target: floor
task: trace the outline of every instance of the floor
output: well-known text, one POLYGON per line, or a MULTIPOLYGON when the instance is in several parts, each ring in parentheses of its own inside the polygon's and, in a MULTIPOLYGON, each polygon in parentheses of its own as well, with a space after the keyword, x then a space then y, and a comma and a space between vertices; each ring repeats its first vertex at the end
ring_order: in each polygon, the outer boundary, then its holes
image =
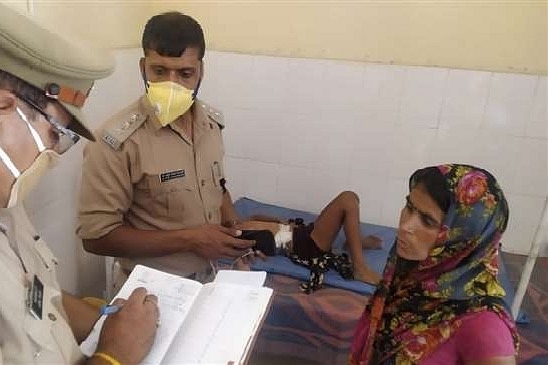
POLYGON ((263 355, 254 355, 250 358, 249 365, 323 365, 316 362, 308 361, 292 357, 285 356, 263 355))
MULTIPOLYGON (((521 338, 521 349, 517 361, 518 365, 548 365, 548 258, 538 258, 531 279, 527 292, 522 305, 522 309, 530 320, 528 324, 517 325, 521 338)), ((302 360, 297 358, 260 354, 253 354, 248 365, 318 365, 318 363, 302 360)), ((526 256, 520 255, 503 253, 503 258, 507 268, 510 281, 516 287, 526 260, 526 256)))
MULTIPOLYGON (((517 326, 521 337, 521 349, 518 358, 518 364, 527 365, 548 365, 548 274, 548 258, 538 258, 532 274, 530 283, 528 287, 526 295, 522 304, 522 309, 530 320, 530 323, 517 326)), ((526 260, 527 256, 503 253, 503 259, 507 268, 510 281, 516 287, 519 281, 521 272, 526 260)))

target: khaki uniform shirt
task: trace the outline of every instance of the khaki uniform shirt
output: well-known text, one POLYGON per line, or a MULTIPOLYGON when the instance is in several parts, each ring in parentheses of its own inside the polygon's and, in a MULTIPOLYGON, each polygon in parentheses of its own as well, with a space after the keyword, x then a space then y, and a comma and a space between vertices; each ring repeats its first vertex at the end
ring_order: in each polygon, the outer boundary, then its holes
MULTIPOLYGON (((221 133, 222 114, 199 100, 192 105, 193 140, 185 135, 179 125, 174 123, 162 128, 148 100, 143 97, 107 121, 99 132, 103 141, 88 144, 85 149, 77 232, 82 239, 95 239, 103 236, 124 223, 141 230, 179 230, 208 223, 221 224, 221 207, 223 196, 220 182, 224 175, 223 162, 224 150, 221 133)), ((156 258, 145 258, 137 260, 121 260, 122 268, 129 270, 137 263, 182 275, 206 270, 210 266, 206 260, 192 253, 187 252, 156 258)))
POLYGON ((0 293, 0 364, 72 364, 84 359, 79 349, 68 324, 62 304, 61 290, 56 279, 56 259, 46 244, 37 234, 30 223, 22 206, 9 209, 0 209, 0 275, 2 282, 0 293), (35 275, 43 285, 42 318, 38 319, 31 314, 26 303, 29 287, 35 275))

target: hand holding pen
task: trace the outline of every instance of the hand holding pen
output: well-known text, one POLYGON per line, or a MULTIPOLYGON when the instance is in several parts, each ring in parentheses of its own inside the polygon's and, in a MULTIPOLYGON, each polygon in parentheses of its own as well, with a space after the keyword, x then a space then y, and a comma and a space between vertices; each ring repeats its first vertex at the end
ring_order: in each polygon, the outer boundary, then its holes
MULTIPOLYGON (((109 315, 117 313, 123 306, 123 302, 119 304, 105 304, 101 306, 100 310, 100 314, 101 316, 105 315, 109 315)), ((150 294, 145 297, 144 301, 153 301, 157 306, 157 300, 156 296, 150 294)), ((159 327, 161 321, 157 319, 156 326, 159 327)))
POLYGON ((122 307, 122 305, 114 304, 106 304, 100 307, 100 314, 101 316, 106 315, 110 315, 118 312, 122 307))
POLYGON ((101 332, 96 352, 93 356, 112 363, 139 363, 148 353, 153 343, 156 334, 159 317, 159 310, 157 304, 157 297, 151 294, 147 294, 146 288, 136 288, 126 300, 118 298, 110 305, 106 305, 101 308, 101 314, 107 316, 104 322, 101 332))

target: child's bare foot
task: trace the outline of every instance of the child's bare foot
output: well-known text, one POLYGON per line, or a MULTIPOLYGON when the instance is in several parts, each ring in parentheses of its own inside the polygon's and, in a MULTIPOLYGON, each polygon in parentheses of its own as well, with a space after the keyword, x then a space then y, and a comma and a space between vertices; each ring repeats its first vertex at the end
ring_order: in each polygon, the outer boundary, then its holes
POLYGON ((377 285, 380 281, 382 277, 381 276, 381 275, 364 266, 360 266, 359 268, 354 268, 353 275, 354 275, 354 279, 357 280, 370 284, 377 285))

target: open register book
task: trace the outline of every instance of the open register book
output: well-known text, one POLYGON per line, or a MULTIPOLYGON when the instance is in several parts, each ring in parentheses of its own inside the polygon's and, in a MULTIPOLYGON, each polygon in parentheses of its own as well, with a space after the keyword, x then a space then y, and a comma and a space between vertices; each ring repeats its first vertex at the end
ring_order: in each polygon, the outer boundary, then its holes
MULTIPOLYGON (((127 298, 136 287, 145 287, 152 294, 157 295, 161 322, 151 351, 142 364, 205 364, 212 365, 243 364, 247 361, 256 337, 269 308, 273 290, 263 286, 266 276, 266 272, 220 270, 213 282, 204 284, 137 264, 118 294, 115 298, 127 298)), ((88 337, 80 346, 83 353, 88 356, 92 355, 96 349, 99 335, 104 319, 103 315, 96 324, 88 337)))

